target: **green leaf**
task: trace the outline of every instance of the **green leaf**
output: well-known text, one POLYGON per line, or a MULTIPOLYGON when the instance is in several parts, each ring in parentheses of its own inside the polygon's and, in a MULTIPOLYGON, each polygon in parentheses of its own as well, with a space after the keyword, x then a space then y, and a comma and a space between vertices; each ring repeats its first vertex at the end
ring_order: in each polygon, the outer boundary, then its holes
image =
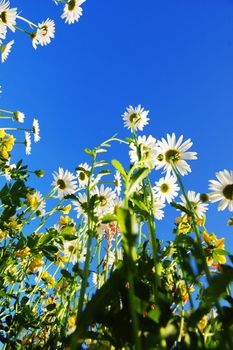
POLYGON ((65 233, 66 234, 62 234, 63 238, 67 241, 72 241, 77 239, 79 237, 74 236, 73 234, 69 234, 65 233))
POLYGON ((123 178, 126 179, 127 175, 127 174, 124 168, 121 163, 117 160, 113 159, 115 160, 112 160, 112 164, 115 169, 119 171, 123 178))
POLYGON ((175 208, 184 212, 190 216, 192 216, 192 214, 188 209, 181 205, 175 202, 172 202, 170 203, 172 207, 176 207, 175 208))
POLYGON ((102 220, 101 220, 103 224, 111 223, 112 222, 117 221, 117 216, 112 214, 107 214, 103 216, 102 220))
POLYGON ((107 161, 103 160, 101 161, 99 161, 95 163, 94 167, 97 168, 95 167, 100 167, 109 165, 109 163, 107 161))
POLYGON ((230 253, 230 252, 223 249, 214 249, 214 251, 213 252, 218 255, 229 255, 230 253))
POLYGON ((92 157, 94 157, 94 152, 88 148, 86 148, 84 149, 85 153, 86 153, 92 157))
POLYGON ((63 276, 64 277, 67 279, 73 279, 73 277, 70 272, 64 269, 63 270, 62 268, 61 273, 63 276))
POLYGON ((132 176, 130 180, 128 189, 127 190, 127 194, 126 192, 127 197, 130 197, 132 193, 134 193, 137 186, 142 183, 143 179, 149 174, 151 170, 148 168, 141 168, 134 174, 132 176))

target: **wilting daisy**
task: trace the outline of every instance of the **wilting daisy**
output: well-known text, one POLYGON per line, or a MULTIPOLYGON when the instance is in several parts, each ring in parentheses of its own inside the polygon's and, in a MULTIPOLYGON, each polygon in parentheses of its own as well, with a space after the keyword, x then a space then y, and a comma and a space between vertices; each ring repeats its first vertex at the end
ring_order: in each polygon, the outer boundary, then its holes
POLYGON ((2 55, 1 62, 2 60, 2 63, 6 61, 4 60, 6 60, 8 56, 11 51, 12 45, 14 44, 14 40, 11 41, 7 43, 8 44, 3 45, 0 47, 2 55))
MULTIPOLYGON (((202 203, 200 200, 200 194, 193 191, 188 191, 187 194, 188 199, 192 206, 197 216, 197 217, 202 218, 205 213, 208 209, 208 203, 202 203)), ((180 198, 182 202, 180 203, 179 203, 187 209, 189 209, 189 207, 185 198, 184 195, 181 195, 180 198)), ((182 211, 182 216, 185 215, 184 211, 183 213, 182 211)))
POLYGON ((76 173, 78 180, 80 188, 81 187, 87 186, 88 184, 89 177, 88 174, 91 170, 91 168, 87 163, 83 163, 78 166, 78 169, 76 173))
POLYGON ((114 178, 115 190, 118 196, 120 195, 121 191, 122 184, 121 180, 121 176, 119 172, 120 171, 116 171, 116 174, 115 172, 114 178))
POLYGON ((167 136, 167 140, 163 139, 157 143, 159 150, 159 154, 157 158, 156 165, 156 169, 164 168, 169 173, 172 169, 172 162, 176 168, 181 175, 185 175, 189 172, 191 172, 191 167, 187 164, 186 160, 192 160, 197 159, 196 152, 185 152, 192 146, 192 142, 189 139, 182 143, 183 139, 183 134, 176 142, 176 136, 173 132, 171 137, 168 133, 167 136))
POLYGON ((70 172, 67 170, 64 171, 64 169, 59 167, 59 170, 53 174, 54 180, 54 181, 52 184, 53 187, 54 185, 57 189, 58 193, 58 198, 60 198, 60 199, 66 195, 73 194, 77 188, 77 182, 74 175, 70 172))
POLYGON ((23 113, 19 111, 15 111, 13 114, 13 116, 14 120, 15 120, 20 123, 23 123, 25 118, 25 117, 24 113, 23 113))
POLYGON ((8 27, 14 32, 15 30, 16 20, 17 12, 17 8, 14 8, 10 9, 9 6, 9 1, 2 0, 0 4, 0 21, 8 27))
POLYGON ((166 173, 166 176, 162 178, 159 179, 159 181, 155 182, 155 186, 153 188, 156 199, 157 197, 160 201, 164 202, 167 201, 168 203, 172 202, 172 201, 178 194, 179 189, 180 189, 176 182, 176 178, 168 173, 166 173))
POLYGON ((139 136, 137 140, 138 147, 133 143, 130 144, 130 146, 131 150, 129 151, 130 161, 133 163, 140 161, 142 166, 149 167, 147 168, 152 168, 155 166, 157 157, 158 155, 158 150, 156 142, 156 139, 150 135, 147 139, 145 135, 141 136, 139 136))
POLYGON ((70 241, 64 241, 64 255, 68 260, 69 261, 74 264, 78 262, 82 263, 83 262, 85 261, 86 249, 87 248, 83 248, 82 251, 78 241, 77 240, 74 240, 70 241))
POLYGON ((46 45, 50 43, 52 38, 54 38, 55 34, 55 25, 54 21, 48 18, 47 20, 43 22, 38 24, 38 29, 42 31, 38 37, 38 43, 42 46, 46 45))
POLYGON ((164 211, 161 209, 165 207, 165 204, 159 200, 155 198, 154 201, 154 206, 153 211, 155 219, 160 220, 162 220, 164 216, 164 211))
POLYGON ((61 18, 65 20, 65 23, 69 22, 67 23, 69 24, 74 23, 74 22, 79 20, 79 19, 82 14, 82 9, 80 6, 87 0, 69 0, 67 4, 64 7, 63 13, 61 17, 61 18))
POLYGON ((34 136, 34 142, 38 142, 40 139, 40 131, 39 124, 38 120, 34 118, 33 120, 33 124, 32 129, 34 136))
POLYGON ((29 132, 25 132, 25 139, 24 143, 26 148, 25 151, 27 155, 30 155, 31 153, 31 136, 29 132))
POLYGON ((109 187, 104 187, 103 183, 100 187, 100 188, 97 187, 93 190, 93 194, 97 194, 98 196, 98 200, 99 200, 98 204, 96 208, 96 213, 99 218, 100 218, 106 214, 108 213, 112 213, 114 209, 114 200, 116 196, 116 193, 109 187))
POLYGON ((126 128, 134 130, 140 129, 138 130, 143 130, 144 126, 148 124, 149 118, 147 117, 149 112, 150 111, 145 111, 139 104, 137 107, 133 107, 130 105, 127 109, 127 110, 123 115, 124 127, 128 127, 126 128))
POLYGON ((227 208, 228 206, 229 211, 233 211, 233 171, 229 171, 225 169, 225 170, 217 172, 216 176, 218 180, 210 180, 209 183, 210 181, 209 189, 212 191, 209 196, 211 202, 215 202, 220 201, 220 203, 218 206, 218 210, 223 210, 227 208))

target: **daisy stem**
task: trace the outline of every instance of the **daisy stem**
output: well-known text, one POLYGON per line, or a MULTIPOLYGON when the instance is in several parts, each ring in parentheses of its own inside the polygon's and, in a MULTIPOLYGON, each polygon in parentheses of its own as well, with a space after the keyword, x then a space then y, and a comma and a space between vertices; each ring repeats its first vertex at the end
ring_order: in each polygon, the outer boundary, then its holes
POLYGON ((0 111, 5 113, 14 114, 14 112, 2 109, 0 109, 0 111))
POLYGON ((15 17, 27 23, 28 25, 29 23, 30 28, 32 26, 37 27, 37 25, 30 21, 26 19, 25 18, 18 15, 15 17))
MULTIPOLYGON (((200 233, 195 220, 195 216, 196 214, 194 210, 192 205, 189 200, 183 184, 179 174, 173 162, 171 160, 171 166, 174 173, 176 177, 181 189, 186 201, 189 210, 190 210, 193 223, 194 229, 196 236, 197 242, 199 246, 200 250, 202 264, 204 267, 204 271, 205 271, 208 284, 210 285, 211 277, 210 273, 205 256, 204 257, 202 245, 200 238, 200 233)), ((221 315, 223 314, 221 304, 220 306, 219 300, 216 300, 216 306, 218 310, 221 315)), ((230 342, 231 344, 231 340, 229 340, 230 342)))
MULTIPOLYGON (((91 209, 88 214, 87 231, 88 236, 87 245, 87 251, 85 259, 83 274, 79 298, 78 308, 77 319, 77 328, 78 326, 78 321, 80 318, 83 308, 85 293, 86 289, 89 270, 90 259, 91 255, 91 251, 93 235, 93 219, 92 221, 93 215, 93 209, 91 209)), ((96 150, 94 150, 93 155, 93 159, 90 174, 91 174, 89 178, 88 177, 87 196, 87 200, 88 208, 90 202, 91 196, 90 192, 91 186, 91 180, 96 160, 96 150)))
POLYGON ((16 27, 14 28, 30 36, 31 38, 31 33, 17 26, 13 26, 16 27))
POLYGON ((8 128, 3 128, 1 129, 8 130, 15 130, 26 131, 31 132, 32 130, 33 129, 24 128, 14 127, 10 128, 12 127, 6 127, 8 128))
POLYGON ((8 116, 0 115, 0 118, 3 119, 14 119, 10 116, 8 116))
POLYGON ((155 304, 156 302, 156 298, 158 294, 159 279, 158 276, 158 257, 157 259, 158 253, 158 248, 156 238, 156 229, 154 217, 153 213, 154 203, 154 196, 152 187, 148 176, 147 179, 149 187, 150 193, 151 203, 150 207, 149 205, 146 192, 145 182, 143 180, 143 187, 144 193, 146 200, 147 206, 151 213, 148 219, 148 227, 150 239, 150 242, 154 264, 155 271, 154 274, 154 286, 155 304))

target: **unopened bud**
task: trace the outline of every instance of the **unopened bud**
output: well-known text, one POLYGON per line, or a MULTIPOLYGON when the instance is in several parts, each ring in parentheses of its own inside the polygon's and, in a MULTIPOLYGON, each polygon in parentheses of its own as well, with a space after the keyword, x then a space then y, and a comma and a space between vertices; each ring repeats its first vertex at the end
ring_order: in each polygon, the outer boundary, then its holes
POLYGON ((209 201, 209 197, 208 194, 204 193, 202 193, 201 195, 200 193, 200 198, 201 202, 205 203, 209 201))
POLYGON ((41 179, 44 175, 44 171, 42 170, 35 170, 34 172, 36 176, 40 177, 41 179))

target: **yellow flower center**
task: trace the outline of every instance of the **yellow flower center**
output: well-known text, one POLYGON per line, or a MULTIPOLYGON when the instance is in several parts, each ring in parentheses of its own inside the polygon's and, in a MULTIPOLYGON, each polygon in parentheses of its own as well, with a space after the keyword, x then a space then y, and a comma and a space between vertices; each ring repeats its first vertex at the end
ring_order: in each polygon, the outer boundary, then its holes
POLYGON ((181 155, 179 151, 175 149, 169 149, 165 154, 165 158, 168 163, 170 163, 172 161, 175 163, 179 161, 181 159, 181 155))
POLYGON ((233 184, 228 184, 230 185, 225 186, 223 190, 223 194, 226 199, 233 200, 233 184))
POLYGON ((62 179, 58 179, 57 182, 57 187, 58 185, 59 189, 64 190, 66 188, 66 184, 64 180, 62 179))
POLYGON ((76 1, 74 0, 70 0, 68 4, 68 9, 69 11, 73 11, 73 9, 74 9, 76 5, 76 1))
POLYGON ((161 192, 165 193, 169 192, 169 185, 167 183, 163 183, 160 187, 161 192))

